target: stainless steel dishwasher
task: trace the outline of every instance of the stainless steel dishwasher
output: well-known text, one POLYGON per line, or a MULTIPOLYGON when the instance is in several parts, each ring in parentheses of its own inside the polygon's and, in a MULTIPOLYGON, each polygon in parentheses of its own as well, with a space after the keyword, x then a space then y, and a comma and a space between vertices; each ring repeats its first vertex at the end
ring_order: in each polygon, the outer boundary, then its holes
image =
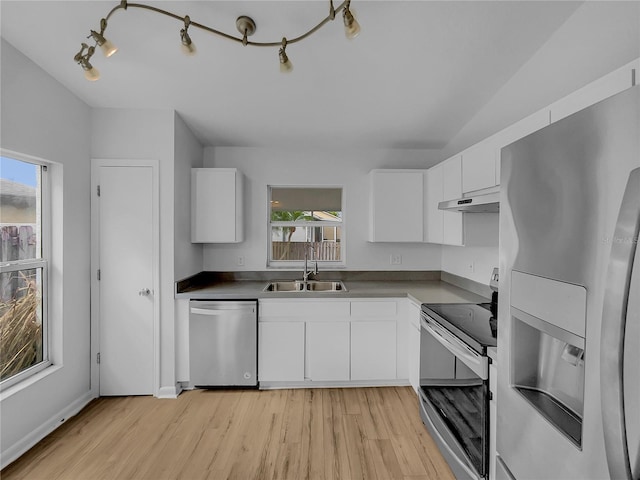
POLYGON ((190 305, 189 333, 190 383, 192 387, 210 388, 223 387, 257 387, 257 301, 219 301, 191 300, 190 305))

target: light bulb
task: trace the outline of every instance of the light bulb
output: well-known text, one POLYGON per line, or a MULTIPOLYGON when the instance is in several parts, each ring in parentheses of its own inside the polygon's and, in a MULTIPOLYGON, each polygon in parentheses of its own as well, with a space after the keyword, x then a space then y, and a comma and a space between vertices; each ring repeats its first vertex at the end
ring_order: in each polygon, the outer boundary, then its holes
POLYGON ((100 47, 105 57, 109 57, 116 53, 118 49, 110 40, 104 39, 104 42, 100 44, 100 47))
POLYGON ((183 53, 188 56, 192 56, 196 54, 196 48, 194 42, 187 43, 189 44, 183 43, 181 44, 181 48, 183 53))
POLYGON ((96 81, 100 78, 100 74, 98 70, 95 68, 91 66, 90 68, 85 70, 84 74, 86 79, 90 81, 96 81))
POLYGON ((289 59, 287 58, 285 62, 280 61, 280 72, 283 73, 288 73, 292 71, 293 69, 293 65, 289 59))

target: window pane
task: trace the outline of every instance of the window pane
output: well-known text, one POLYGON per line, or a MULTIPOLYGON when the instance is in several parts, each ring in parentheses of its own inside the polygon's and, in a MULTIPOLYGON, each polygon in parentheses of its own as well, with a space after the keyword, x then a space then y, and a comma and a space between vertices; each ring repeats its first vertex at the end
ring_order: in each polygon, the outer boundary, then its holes
POLYGON ((43 361, 43 348, 44 342, 42 296, 42 268, 37 268, 0 274, 0 379, 1 381, 43 361))
POLYGON ((288 211, 340 211, 342 207, 342 188, 313 187, 271 187, 271 208, 272 212, 281 210, 288 211))
POLYGON ((42 254, 41 241, 41 207, 40 182, 41 166, 5 157, 0 157, 0 262, 3 262, 41 258, 42 254))
POLYGON ((308 255, 308 259, 314 261, 341 261, 341 227, 329 227, 325 226, 315 227, 272 227, 271 234, 271 242, 272 248, 270 261, 298 261, 305 259, 305 249, 308 255))

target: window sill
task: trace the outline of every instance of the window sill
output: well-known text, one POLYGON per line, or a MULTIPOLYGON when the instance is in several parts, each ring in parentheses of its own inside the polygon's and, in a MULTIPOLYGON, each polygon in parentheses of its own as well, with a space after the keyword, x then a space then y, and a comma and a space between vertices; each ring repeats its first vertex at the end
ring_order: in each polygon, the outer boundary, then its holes
POLYGON ((43 379, 53 374, 62 368, 62 365, 49 365, 49 366, 23 380, 18 383, 2 389, 0 392, 0 403, 6 399, 31 387, 43 379))

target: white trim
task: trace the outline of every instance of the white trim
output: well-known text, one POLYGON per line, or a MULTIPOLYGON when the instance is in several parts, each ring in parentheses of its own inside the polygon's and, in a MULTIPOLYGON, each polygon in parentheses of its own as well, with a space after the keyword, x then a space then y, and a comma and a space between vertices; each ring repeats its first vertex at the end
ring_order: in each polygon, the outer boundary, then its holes
POLYGON ((408 379, 396 379, 394 380, 383 380, 375 381, 371 380, 337 381, 300 381, 296 382, 286 381, 259 382, 259 390, 280 389, 318 388, 344 388, 398 386, 411 386, 408 379))
MULTIPOLYGON (((160 283, 160 257, 159 184, 159 160, 154 160, 91 159, 91 166, 91 323, 91 391, 94 396, 99 396, 99 368, 97 362, 97 355, 100 346, 99 331, 99 287, 97 277, 97 271, 99 267, 99 210, 97 200, 97 189, 99 178, 99 168, 104 166, 127 167, 137 167, 144 166, 152 168, 153 192, 152 222, 153 226, 153 297, 154 307, 153 330, 153 370, 153 394, 157 397, 165 394, 160 387, 160 300, 161 296, 160 283)), ((175 398, 178 393, 174 393, 172 397, 167 398, 175 398)))
POLYGON ((266 268, 270 270, 275 269, 292 268, 299 269, 305 264, 303 260, 271 260, 272 248, 272 227, 280 227, 295 226, 303 228, 326 227, 341 228, 341 234, 340 244, 341 252, 341 259, 338 261, 319 261, 319 265, 326 269, 338 269, 346 267, 346 240, 347 236, 346 231, 346 188, 344 184, 297 184, 293 185, 271 184, 266 184, 266 200, 265 204, 266 210, 267 227, 266 238, 266 268), (320 189, 324 188, 331 189, 341 188, 341 216, 338 221, 294 221, 290 222, 282 221, 271 222, 271 193, 273 188, 279 188, 320 189))
POLYGON ((161 387, 157 393, 156 397, 160 399, 176 399, 182 391, 182 387, 161 387))
MULTIPOLYGON (((52 349, 54 332, 62 332, 61 326, 53 325, 53 322, 63 322, 61 313, 54 321, 51 304, 58 305, 50 300, 57 297, 58 291, 52 292, 56 288, 50 277, 55 266, 62 272, 62 257, 58 263, 54 257, 53 243, 54 239, 52 227, 53 223, 54 203, 52 192, 52 181, 53 169, 60 166, 54 162, 38 157, 6 149, 0 147, 0 156, 43 167, 40 171, 36 193, 40 197, 36 207, 40 221, 40 227, 37 234, 40 245, 40 258, 4 263, 2 271, 12 271, 29 268, 32 263, 34 268, 42 268, 41 288, 42 332, 44 340, 42 348, 43 361, 6 379, 1 382, 3 391, 21 383, 50 367, 54 362, 52 357, 62 358, 62 351, 57 352, 52 349)), ((62 244, 62 232, 60 232, 60 244, 62 244)), ((61 312, 62 308, 56 308, 56 312, 61 312)), ((61 285, 60 288, 60 298, 62 298, 61 285)))
POLYGON ((37 428, 30 432, 17 442, 10 447, 3 451, 2 457, 0 459, 0 469, 4 468, 29 450, 45 437, 54 431, 70 418, 78 414, 94 397, 89 391, 72 403, 54 415, 37 428))

